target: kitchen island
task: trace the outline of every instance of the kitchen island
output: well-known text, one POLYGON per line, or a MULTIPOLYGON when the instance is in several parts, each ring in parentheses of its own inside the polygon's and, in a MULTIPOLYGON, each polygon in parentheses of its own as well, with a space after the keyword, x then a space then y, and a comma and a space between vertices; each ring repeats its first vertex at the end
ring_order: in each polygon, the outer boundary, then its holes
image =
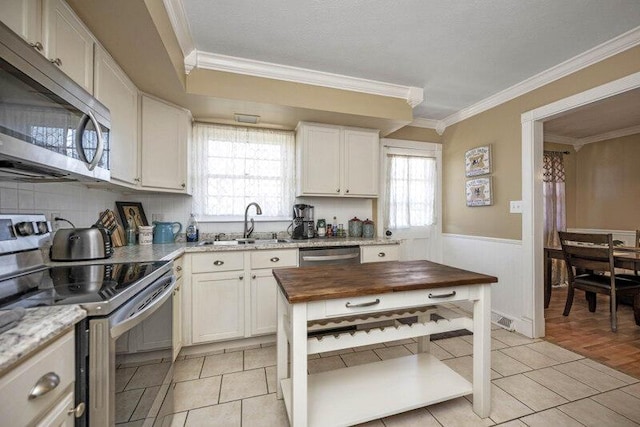
POLYGON ((277 269, 272 272, 279 286, 277 335, 277 396, 284 399, 291 425, 295 427, 353 425, 473 393, 473 409, 480 417, 488 417, 490 410, 490 284, 497 282, 497 278, 426 261, 396 261, 332 268, 312 267, 277 269), (418 338, 418 354, 311 375, 307 375, 307 355, 311 354, 414 337, 418 338), (358 318, 360 323, 370 315, 373 322, 386 315, 411 314, 421 308, 455 301, 473 301, 473 320, 466 318, 432 321, 420 314, 416 323, 315 337, 308 337, 308 327, 318 321, 339 324, 358 318), (473 330, 473 385, 428 353, 429 334, 464 329, 473 330))

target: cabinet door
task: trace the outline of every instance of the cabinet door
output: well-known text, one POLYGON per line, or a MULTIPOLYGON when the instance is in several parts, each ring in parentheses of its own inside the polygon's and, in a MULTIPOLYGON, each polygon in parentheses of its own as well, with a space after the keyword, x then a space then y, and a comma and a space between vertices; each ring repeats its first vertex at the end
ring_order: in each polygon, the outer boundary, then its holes
POLYGON ((39 0, 3 0, 0 9, 0 20, 12 30, 23 38, 35 47, 35 42, 42 44, 41 27, 42 23, 41 8, 41 4, 39 0))
POLYGON ((265 269, 263 270, 256 270, 252 271, 251 282, 251 335, 256 335, 276 333, 277 288, 277 283, 272 273, 272 269, 265 269))
POLYGON ((143 95, 142 100, 141 182, 143 187, 182 191, 186 192, 186 158, 189 128, 189 121, 187 112, 143 95))
POLYGON ((36 424, 36 427, 73 427, 75 424, 75 418, 73 414, 68 412, 74 408, 74 392, 72 388, 59 402, 54 408, 50 410, 42 420, 36 424))
POLYGON ((243 271, 231 272, 196 274, 192 275, 192 330, 193 336, 192 340, 193 344, 244 337, 244 278, 243 271))
POLYGON ((43 0, 43 25, 45 56, 55 63, 72 79, 89 92, 93 94, 93 55, 94 41, 91 34, 63 0, 43 0))
POLYGON ((105 50, 96 45, 95 72, 95 97, 111 111, 111 130, 109 135, 110 145, 110 167, 112 180, 118 180, 126 184, 135 185, 139 184, 138 157, 138 90, 105 50))
POLYGON ((172 336, 173 360, 175 361, 183 345, 182 334, 182 298, 183 278, 181 277, 177 279, 173 295, 173 313, 172 336))
POLYGON ((377 132, 345 129, 343 135, 343 156, 344 160, 343 177, 343 194, 347 196, 378 196, 379 178, 379 138, 377 132))
POLYGON ((340 154, 341 134, 340 128, 308 125, 304 125, 299 129, 298 136, 299 151, 298 156, 299 160, 300 186, 298 190, 298 195, 328 195, 335 196, 341 194, 340 182, 341 152, 340 154))

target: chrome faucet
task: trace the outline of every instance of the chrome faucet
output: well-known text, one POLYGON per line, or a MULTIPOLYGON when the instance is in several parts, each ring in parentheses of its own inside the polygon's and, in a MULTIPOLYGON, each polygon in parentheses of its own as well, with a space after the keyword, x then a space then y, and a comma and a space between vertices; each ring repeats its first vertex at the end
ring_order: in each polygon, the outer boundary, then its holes
POLYGON ((251 225, 249 229, 248 227, 248 220, 247 222, 249 208, 253 205, 256 207, 256 214, 258 215, 262 215, 262 212, 261 207, 255 202, 253 202, 248 204, 245 210, 244 219, 244 230, 243 237, 245 238, 249 238, 254 229, 254 219, 252 218, 250 219, 251 225))

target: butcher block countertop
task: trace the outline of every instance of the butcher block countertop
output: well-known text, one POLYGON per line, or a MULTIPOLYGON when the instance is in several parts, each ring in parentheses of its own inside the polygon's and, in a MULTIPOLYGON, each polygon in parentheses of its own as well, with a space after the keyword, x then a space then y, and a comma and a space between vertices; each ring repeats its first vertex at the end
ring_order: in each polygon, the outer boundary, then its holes
POLYGON ((376 294, 476 284, 495 283, 499 280, 496 277, 472 272, 428 261, 419 260, 417 261, 397 261, 326 267, 306 267, 274 269, 273 274, 289 303, 300 303, 321 300, 344 298, 376 294))

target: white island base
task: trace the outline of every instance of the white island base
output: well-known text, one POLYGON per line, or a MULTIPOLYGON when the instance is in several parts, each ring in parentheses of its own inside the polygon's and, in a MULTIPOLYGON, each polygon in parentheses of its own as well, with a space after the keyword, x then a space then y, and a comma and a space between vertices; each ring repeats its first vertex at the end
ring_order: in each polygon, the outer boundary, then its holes
MULTIPOLYGON (((307 379, 308 425, 312 427, 324 427, 349 426, 437 403, 472 393, 472 384, 429 353, 422 353, 408 356, 309 375, 307 379)), ((291 406, 291 379, 287 378, 281 381, 286 408, 289 413, 291 406)))

